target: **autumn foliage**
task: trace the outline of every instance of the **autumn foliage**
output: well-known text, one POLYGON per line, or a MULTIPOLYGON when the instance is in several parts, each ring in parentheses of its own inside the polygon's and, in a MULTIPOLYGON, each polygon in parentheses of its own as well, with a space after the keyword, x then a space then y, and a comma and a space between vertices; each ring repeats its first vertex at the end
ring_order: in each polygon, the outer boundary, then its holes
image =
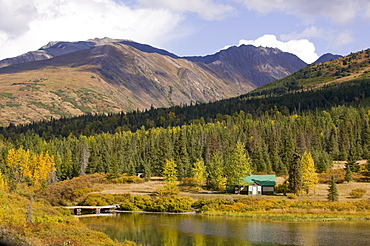
POLYGON ((12 148, 8 150, 6 158, 6 165, 12 172, 14 179, 12 179, 12 184, 15 188, 19 183, 26 183, 35 190, 39 189, 43 186, 47 184, 48 180, 55 171, 55 167, 54 157, 50 156, 48 152, 43 152, 39 154, 32 153, 28 150, 24 150, 23 148, 16 149, 12 148))

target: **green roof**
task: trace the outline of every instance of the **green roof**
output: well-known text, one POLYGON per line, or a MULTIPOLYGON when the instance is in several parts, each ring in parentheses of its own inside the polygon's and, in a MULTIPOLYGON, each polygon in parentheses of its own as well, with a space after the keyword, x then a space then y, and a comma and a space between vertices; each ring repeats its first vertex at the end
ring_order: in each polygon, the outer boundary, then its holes
POLYGON ((261 186, 275 186, 276 184, 276 175, 274 174, 270 174, 272 175, 251 175, 246 177, 242 179, 244 184, 245 183, 251 184, 255 183, 261 186))

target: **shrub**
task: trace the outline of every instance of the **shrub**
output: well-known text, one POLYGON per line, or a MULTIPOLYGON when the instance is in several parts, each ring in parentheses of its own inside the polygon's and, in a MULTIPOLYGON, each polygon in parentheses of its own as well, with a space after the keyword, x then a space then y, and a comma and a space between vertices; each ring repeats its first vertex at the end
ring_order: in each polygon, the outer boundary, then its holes
POLYGON ((73 190, 71 197, 73 200, 78 199, 84 197, 88 194, 94 191, 97 191, 95 190, 87 187, 83 187, 83 188, 73 190))
POLYGON ((353 190, 348 194, 352 197, 350 198, 361 198, 366 194, 366 190, 361 188, 358 188, 353 190))
POLYGON ((89 206, 103 206, 115 204, 115 200, 116 200, 114 196, 110 194, 105 194, 107 195, 95 193, 93 194, 89 194, 84 201, 81 202, 80 205, 89 206))
POLYGON ((188 197, 177 196, 173 196, 169 197, 163 197, 152 200, 154 201, 148 209, 149 211, 158 212, 184 212, 191 211, 191 206, 194 202, 192 198, 188 197))
POLYGON ((134 203, 136 207, 140 210, 144 210, 143 211, 147 210, 147 208, 151 206, 153 201, 150 197, 146 196, 135 196, 134 199, 134 203))
POLYGON ((136 176, 127 176, 127 174, 120 174, 116 175, 108 175, 107 178, 107 182, 110 183, 115 183, 113 184, 122 183, 140 183, 144 182, 144 179, 136 176))
POLYGON ((172 189, 162 188, 158 188, 154 193, 153 191, 153 195, 159 197, 166 197, 170 196, 177 195, 179 191, 177 190, 179 189, 172 189))
POLYGON ((122 204, 120 205, 120 209, 122 210, 129 211, 147 211, 150 206, 151 206, 153 201, 152 200, 150 197, 146 196, 133 196, 129 194, 128 193, 125 199, 120 199, 118 203, 122 204))
POLYGON ((280 184, 275 187, 275 193, 283 193, 284 196, 286 196, 286 193, 290 191, 286 183, 282 184, 280 184))
POLYGON ((215 199, 206 199, 202 198, 197 201, 193 203, 192 207, 200 212, 216 211, 220 211, 224 205, 232 205, 236 202, 232 199, 217 198, 215 199))
POLYGON ((292 194, 289 194, 287 197, 290 199, 296 199, 296 195, 292 194))
POLYGON ((195 186, 196 184, 196 182, 194 178, 190 177, 185 177, 187 178, 182 178, 181 181, 181 186, 195 186))
POLYGON ((95 183, 99 183, 106 182, 105 180, 106 174, 92 174, 90 175, 86 175, 68 180, 62 181, 50 186, 43 190, 38 193, 37 196, 45 199, 53 205, 68 205, 73 202, 73 199, 79 198, 84 195, 85 192, 87 192, 87 189, 91 189, 95 183))

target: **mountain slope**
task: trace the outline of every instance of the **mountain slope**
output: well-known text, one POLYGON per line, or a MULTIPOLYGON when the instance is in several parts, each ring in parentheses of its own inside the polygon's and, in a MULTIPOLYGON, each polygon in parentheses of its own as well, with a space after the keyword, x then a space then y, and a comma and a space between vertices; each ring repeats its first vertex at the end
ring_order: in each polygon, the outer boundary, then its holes
POLYGON ((27 63, 37 61, 46 60, 78 51, 89 49, 93 46, 108 43, 119 43, 129 45, 141 51, 148 53, 156 53, 169 56, 174 58, 178 58, 178 56, 164 50, 155 48, 151 46, 134 42, 129 40, 114 39, 108 38, 96 39, 90 39, 86 41, 70 42, 50 42, 46 45, 42 46, 39 50, 31 51, 13 58, 8 58, 0 61, 0 68, 9 66, 19 64, 27 63))
POLYGON ((311 64, 318 64, 320 63, 329 61, 338 59, 339 58, 344 57, 340 55, 336 55, 329 53, 327 53, 321 56, 314 62, 311 64))
POLYGON ((5 126, 11 123, 17 124, 53 118, 68 117, 88 113, 110 113, 155 107, 163 107, 200 102, 208 102, 237 96, 246 93, 259 86, 285 76, 306 65, 296 56, 273 49, 249 46, 233 47, 208 57, 192 57, 180 58, 173 54, 150 46, 122 40, 96 40, 85 42, 68 43, 64 42, 51 43, 39 50, 54 58, 11 65, 0 69, 0 108, 0 122, 5 126))
POLYGON ((284 78, 262 86, 256 89, 249 94, 250 96, 263 95, 277 95, 294 92, 302 90, 309 90, 319 88, 330 84, 347 82, 356 79, 366 79, 370 77, 370 49, 354 53, 347 56, 313 65, 310 65, 284 78))
POLYGON ((290 53, 286 53, 274 48, 255 47, 251 45, 243 45, 238 47, 234 46, 216 53, 216 54, 203 57, 185 57, 189 60, 201 65, 221 77, 233 81, 237 81, 241 83, 245 83, 252 82, 255 88, 275 80, 285 77, 301 68, 308 65, 290 53))

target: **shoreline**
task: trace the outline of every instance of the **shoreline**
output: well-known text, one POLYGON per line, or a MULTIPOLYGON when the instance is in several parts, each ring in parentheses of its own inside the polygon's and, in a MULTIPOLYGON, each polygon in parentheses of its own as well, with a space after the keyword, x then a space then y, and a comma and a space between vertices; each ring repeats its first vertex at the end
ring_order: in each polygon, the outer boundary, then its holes
POLYGON ((187 215, 210 216, 232 217, 237 218, 237 217, 244 218, 257 219, 261 219, 275 221, 303 222, 321 222, 344 221, 370 221, 370 212, 364 212, 346 211, 340 212, 328 211, 324 212, 324 211, 319 212, 307 211, 299 212, 292 210, 287 210, 283 212, 269 211, 260 211, 241 213, 230 213, 219 211, 213 211, 202 213, 197 212, 193 211, 189 212, 162 212, 140 211, 130 211, 116 210, 112 210, 108 213, 96 214, 76 215, 74 216, 78 218, 91 217, 117 216, 115 215, 122 213, 142 214, 175 215, 187 215))

